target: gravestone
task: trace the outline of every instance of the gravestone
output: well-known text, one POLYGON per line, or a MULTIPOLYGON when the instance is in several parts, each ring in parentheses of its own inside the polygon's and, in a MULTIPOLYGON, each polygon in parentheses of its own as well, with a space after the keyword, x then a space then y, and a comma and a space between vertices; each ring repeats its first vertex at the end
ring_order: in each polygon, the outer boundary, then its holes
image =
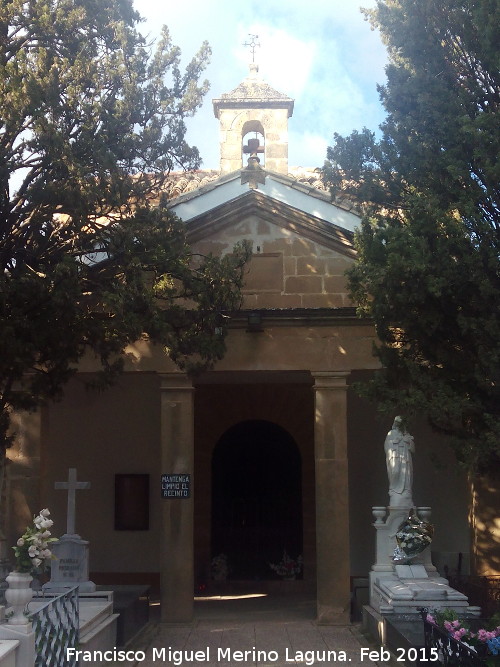
POLYGON ((376 561, 370 573, 370 608, 379 614, 408 614, 418 616, 418 608, 452 608, 459 612, 472 612, 466 596, 449 586, 447 580, 440 576, 432 562, 429 546, 406 563, 396 563, 393 557, 397 545, 396 534, 400 526, 408 517, 411 510, 416 510, 417 516, 426 521, 430 520, 431 507, 415 507, 413 499, 413 476, 412 455, 415 450, 413 437, 403 429, 401 419, 397 416, 392 427, 387 436, 384 444, 389 485, 389 506, 372 507, 375 520, 374 527, 376 531, 376 561))
POLYGON ((87 593, 96 591, 96 585, 89 580, 89 542, 81 538, 75 531, 76 497, 76 490, 90 489, 90 482, 78 482, 76 468, 69 468, 68 482, 55 482, 55 489, 68 490, 67 515, 67 531, 58 541, 51 544, 51 550, 55 558, 51 563, 51 580, 43 586, 43 590, 52 590, 78 585, 80 593, 87 593))

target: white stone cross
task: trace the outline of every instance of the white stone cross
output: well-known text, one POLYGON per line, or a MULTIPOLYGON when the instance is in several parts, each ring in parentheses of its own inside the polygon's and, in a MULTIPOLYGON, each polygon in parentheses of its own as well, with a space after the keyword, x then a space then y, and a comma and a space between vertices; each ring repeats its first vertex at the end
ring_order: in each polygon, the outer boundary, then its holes
POLYGON ((90 489, 90 482, 77 482, 77 472, 76 468, 70 468, 68 474, 68 482, 55 482, 55 489, 62 489, 68 491, 67 514, 67 534, 71 535, 75 534, 75 510, 76 490, 86 489, 90 489))

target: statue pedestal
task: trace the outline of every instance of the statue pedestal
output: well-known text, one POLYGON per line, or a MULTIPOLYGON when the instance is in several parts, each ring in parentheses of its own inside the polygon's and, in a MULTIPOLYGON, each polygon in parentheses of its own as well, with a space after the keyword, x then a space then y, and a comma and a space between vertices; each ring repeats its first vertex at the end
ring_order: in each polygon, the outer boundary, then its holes
POLYGON ((78 585, 80 593, 87 593, 96 591, 96 585, 89 580, 89 542, 82 539, 79 535, 73 534, 71 535, 65 534, 56 542, 52 544, 51 549, 55 557, 51 565, 51 579, 42 587, 44 591, 63 589, 71 586, 78 585))
MULTIPOLYGON (((395 564, 392 559, 394 550, 397 545, 395 536, 401 523, 407 518, 411 507, 398 507, 385 508, 379 507, 372 508, 376 519, 374 526, 376 530, 376 560, 369 575, 370 591, 370 607, 382 614, 418 614, 418 610, 423 607, 435 609, 446 607, 464 612, 470 611, 467 597, 449 586, 447 580, 441 577, 432 563, 430 548, 425 549, 422 553, 412 559, 410 564, 404 565, 395 564), (387 518, 382 515, 382 509, 386 509, 387 518)), ((417 515, 426 520, 430 517, 430 507, 417 508, 417 515)))
MULTIPOLYGON (((397 545, 395 536, 401 524, 407 519, 412 507, 411 505, 407 507, 374 507, 372 510, 376 520, 374 526, 377 532, 376 537, 376 561, 372 568, 372 571, 394 571, 393 553, 397 545)), ((425 549, 424 551, 412 560, 412 564, 422 564, 430 576, 438 576, 436 568, 433 566, 429 549, 425 549)), ((416 507, 417 514, 421 519, 426 520, 430 519, 431 507, 416 507)))

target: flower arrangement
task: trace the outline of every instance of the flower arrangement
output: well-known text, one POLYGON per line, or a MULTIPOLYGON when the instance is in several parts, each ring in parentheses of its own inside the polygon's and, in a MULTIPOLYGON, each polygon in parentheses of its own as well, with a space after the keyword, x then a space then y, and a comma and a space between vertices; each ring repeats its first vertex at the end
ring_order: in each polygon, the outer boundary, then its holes
POLYGON ((290 557, 285 549, 283 552, 282 560, 276 564, 269 563, 270 568, 280 576, 284 578, 290 578, 294 577, 301 572, 303 562, 301 554, 295 559, 290 557))
POLYGON ((498 619, 493 618, 489 624, 489 629, 482 628, 474 632, 468 627, 467 622, 459 618, 457 614, 454 610, 446 609, 427 613, 426 617, 426 621, 447 632, 454 639, 466 645, 484 659, 486 665, 498 665, 497 661, 493 656, 500 656, 500 625, 495 625, 498 619))
POLYGON ((58 540, 52 537, 48 529, 53 525, 53 521, 49 517, 51 512, 47 509, 42 509, 38 515, 34 517, 32 526, 28 526, 13 548, 15 556, 15 572, 29 573, 43 569, 46 561, 52 557, 52 553, 49 547, 49 543, 58 540))
POLYGON ((212 578, 217 582, 226 582, 229 572, 227 560, 227 556, 222 553, 212 559, 211 564, 211 570, 212 578))
POLYGON ((414 510, 411 510, 407 519, 400 525, 396 534, 396 539, 397 545, 394 551, 393 562, 405 562, 416 556, 431 544, 433 535, 433 527, 430 523, 423 521, 415 514, 414 510))

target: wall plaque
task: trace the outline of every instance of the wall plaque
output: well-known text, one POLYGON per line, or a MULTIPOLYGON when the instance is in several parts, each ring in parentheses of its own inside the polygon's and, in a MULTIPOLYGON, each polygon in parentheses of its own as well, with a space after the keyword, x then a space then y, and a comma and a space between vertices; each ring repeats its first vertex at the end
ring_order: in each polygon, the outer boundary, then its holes
POLYGON ((190 497, 191 483, 191 474, 161 474, 161 497, 169 499, 172 498, 178 498, 185 499, 190 497))

